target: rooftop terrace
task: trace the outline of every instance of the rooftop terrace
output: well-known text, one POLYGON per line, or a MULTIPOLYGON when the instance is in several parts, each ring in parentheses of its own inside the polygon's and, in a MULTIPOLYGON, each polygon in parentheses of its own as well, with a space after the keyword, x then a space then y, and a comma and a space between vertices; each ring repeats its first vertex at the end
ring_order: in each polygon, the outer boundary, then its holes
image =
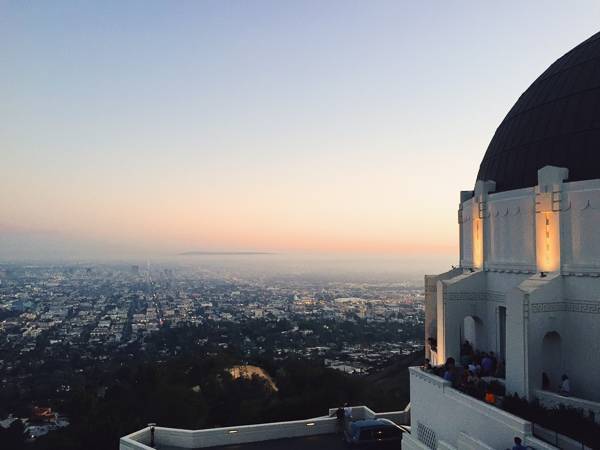
MULTIPOLYGON (((309 449, 330 450, 345 449, 346 447, 341 435, 337 433, 337 420, 335 416, 336 409, 330 409, 327 416, 304 420, 246 425, 234 427, 218 428, 199 430, 186 430, 156 426, 154 434, 154 446, 150 446, 151 442, 151 428, 147 427, 122 438, 120 442, 120 450, 177 450, 200 449, 242 450, 253 449, 277 449, 294 450, 309 449)), ((407 425, 410 420, 410 410, 377 413, 364 406, 357 406, 353 408, 352 416, 355 420, 381 418, 386 418, 400 425, 407 425)))
MULTIPOLYGON (((254 449, 267 450, 275 450, 279 449, 292 450, 309 450, 313 449, 326 450, 348 450, 341 436, 337 434, 325 434, 327 435, 310 436, 294 438, 279 439, 268 441, 212 447, 209 447, 216 450, 250 450, 254 449)), ((184 450, 180 447, 163 446, 158 445, 156 450, 184 450)))

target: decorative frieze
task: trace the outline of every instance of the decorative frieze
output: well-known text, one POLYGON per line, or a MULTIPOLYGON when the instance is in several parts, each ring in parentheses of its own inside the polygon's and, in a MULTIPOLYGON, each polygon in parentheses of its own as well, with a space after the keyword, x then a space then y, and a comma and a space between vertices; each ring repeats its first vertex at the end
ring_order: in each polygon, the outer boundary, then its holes
POLYGON ((551 312, 555 312, 559 311, 594 314, 600 314, 600 303, 574 302, 549 302, 545 303, 531 303, 531 311, 534 313, 551 312))
POLYGON ((478 301, 499 302, 504 303, 505 299, 505 293, 497 291, 490 291, 460 292, 448 292, 444 292, 444 297, 446 301, 466 301, 471 302, 478 301))

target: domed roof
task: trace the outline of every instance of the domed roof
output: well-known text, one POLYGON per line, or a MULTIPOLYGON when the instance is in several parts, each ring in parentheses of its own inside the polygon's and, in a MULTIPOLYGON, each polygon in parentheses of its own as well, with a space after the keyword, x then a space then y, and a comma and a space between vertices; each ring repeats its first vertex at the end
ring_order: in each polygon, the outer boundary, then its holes
POLYGON ((477 176, 477 180, 492 180, 496 182, 496 192, 528 187, 537 185, 537 170, 547 165, 565 167, 569 169, 568 181, 600 179, 600 33, 597 33, 558 59, 523 93, 496 130, 483 159, 477 176))

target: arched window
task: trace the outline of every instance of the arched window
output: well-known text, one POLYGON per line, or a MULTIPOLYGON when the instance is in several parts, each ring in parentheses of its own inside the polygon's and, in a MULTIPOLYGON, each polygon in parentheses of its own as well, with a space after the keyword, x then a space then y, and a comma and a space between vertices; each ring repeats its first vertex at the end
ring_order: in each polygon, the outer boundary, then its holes
POLYGON ((478 317, 469 315, 464 318, 463 323, 462 332, 463 330, 462 337, 463 343, 467 340, 474 350, 487 351, 483 325, 483 321, 478 317))
POLYGON ((540 376, 540 384, 547 389, 557 391, 560 384, 564 368, 563 366, 562 351, 562 340, 560 334, 554 330, 545 334, 542 346, 542 373, 545 373, 547 377, 548 386, 544 386, 542 382, 544 375, 540 376))

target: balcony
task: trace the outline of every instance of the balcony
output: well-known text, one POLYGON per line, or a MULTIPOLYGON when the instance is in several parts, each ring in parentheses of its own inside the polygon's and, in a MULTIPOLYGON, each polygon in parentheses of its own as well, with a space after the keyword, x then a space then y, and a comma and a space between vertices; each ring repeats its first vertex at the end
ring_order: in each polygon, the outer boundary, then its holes
POLYGON ((600 403, 575 397, 567 397, 551 391, 543 390, 536 390, 534 394, 541 404, 546 407, 553 408, 559 407, 561 405, 581 410, 588 415, 593 415, 593 418, 596 423, 600 423, 600 403))
POLYGON ((503 449, 512 447, 513 438, 517 436, 522 438, 524 443, 538 450, 555 450, 555 447, 534 437, 531 423, 452 388, 451 383, 438 376, 423 371, 419 368, 413 367, 410 371, 411 420, 412 430, 410 436, 403 437, 403 449, 415 450, 434 449, 503 449))
MULTIPOLYGON (((337 432, 337 421, 335 417, 336 409, 329 409, 329 415, 312 419, 198 430, 187 430, 155 426, 154 432, 154 447, 151 447, 151 428, 147 427, 124 437, 120 441, 120 450, 174 450, 211 448, 218 447, 222 450, 232 447, 238 450, 242 449, 270 449, 285 448, 289 450, 308 450, 312 449, 327 450, 347 449, 345 443, 337 432)), ((355 406, 352 415, 354 420, 378 418, 385 418, 404 425, 409 423, 410 410, 377 413, 365 406, 355 406)))

